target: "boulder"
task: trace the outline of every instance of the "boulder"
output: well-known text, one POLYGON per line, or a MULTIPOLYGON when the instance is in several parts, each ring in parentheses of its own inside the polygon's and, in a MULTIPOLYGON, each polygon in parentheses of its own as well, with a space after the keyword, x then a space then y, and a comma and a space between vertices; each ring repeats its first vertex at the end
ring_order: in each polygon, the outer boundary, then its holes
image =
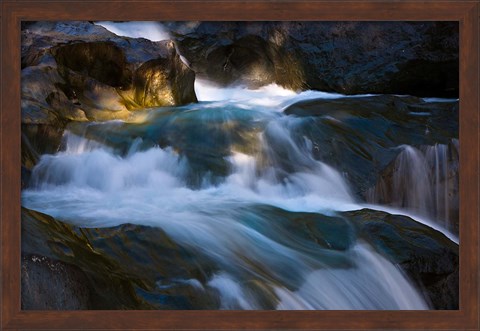
POLYGON ((60 222, 47 215, 23 208, 22 209, 22 307, 35 310, 42 309, 151 309, 152 307, 136 295, 135 287, 146 287, 142 279, 125 271, 125 266, 112 256, 104 253, 97 247, 92 246, 88 229, 79 229, 65 223, 60 222), (57 308, 63 304, 67 304, 66 308, 57 308))
POLYGON ((167 47, 171 50, 172 54, 170 59, 158 59, 150 60, 142 64, 135 72, 133 77, 134 95, 135 102, 147 107, 160 106, 173 106, 185 103, 198 102, 194 90, 194 82, 195 76, 194 72, 183 63, 176 52, 174 44, 170 42, 167 47))
MULTIPOLYGON (((194 89, 195 74, 180 58, 176 51, 175 45, 170 41, 153 42, 141 38, 137 39, 117 36, 104 28, 89 22, 23 22, 22 27, 22 92, 22 124, 26 130, 25 140, 37 140, 37 136, 29 134, 37 129, 25 127, 50 127, 62 131, 67 123, 73 121, 101 121, 115 119, 128 119, 132 110, 148 107, 182 105, 197 101, 194 89)), ((48 150, 58 150, 59 143, 56 138, 56 145, 46 146, 34 151, 41 154, 48 150)), ((37 147, 35 143, 30 143, 32 147, 37 147)))
POLYGON ((259 86, 274 83, 293 89, 313 89, 347 94, 382 93, 406 94, 419 96, 458 97, 458 57, 458 24, 453 22, 195 22, 172 22, 165 24, 173 36, 182 55, 186 57, 199 76, 223 85, 242 84, 255 88, 259 86))
POLYGON ((27 265, 25 271, 25 277, 34 272, 38 274, 36 279, 45 281, 37 286, 32 286, 24 294, 33 297, 27 299, 31 309, 38 309, 36 305, 53 307, 58 300, 48 293, 64 287, 77 292, 81 289, 80 297, 89 298, 86 308, 71 308, 78 309, 214 309, 218 304, 211 295, 179 280, 198 279, 205 283, 215 270, 210 262, 190 252, 176 243, 160 228, 128 224, 106 228, 84 228, 59 221, 45 214, 22 207, 22 255, 28 257, 33 256, 41 261, 62 266, 62 272, 57 277, 58 285, 46 280, 52 273, 48 268, 37 268, 27 265))

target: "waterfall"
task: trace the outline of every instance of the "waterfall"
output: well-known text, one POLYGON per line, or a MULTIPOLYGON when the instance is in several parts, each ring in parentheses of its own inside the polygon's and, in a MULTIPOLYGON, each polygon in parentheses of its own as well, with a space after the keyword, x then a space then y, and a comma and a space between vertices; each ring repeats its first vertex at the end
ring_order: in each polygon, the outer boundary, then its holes
POLYGON ((352 252, 357 258, 357 265, 352 277, 350 269, 335 269, 331 270, 323 269, 317 270, 308 275, 304 283, 297 291, 293 292, 279 288, 275 290, 280 299, 277 309, 284 310, 301 310, 314 309, 319 306, 323 309, 335 309, 339 310, 350 309, 354 310, 363 309, 406 309, 410 310, 429 309, 423 299, 411 285, 403 273, 384 258, 373 251, 366 244, 359 244, 353 248, 352 252), (339 282, 342 278, 349 281, 339 282), (388 292, 391 296, 384 296, 388 292))
MULTIPOLYGON (((33 170, 29 188, 22 192, 22 205, 82 227, 111 227, 129 223, 161 228, 173 241, 195 256, 196 261, 207 261, 216 268, 204 281, 195 278, 175 281, 192 284, 196 290, 215 296, 221 309, 427 309, 428 305, 423 296, 398 266, 376 252, 368 244, 358 241, 343 250, 326 249, 284 226, 276 213, 313 213, 332 216, 339 212, 360 209, 365 206, 355 200, 345 179, 336 169, 313 156, 313 143, 299 130, 305 119, 284 115, 280 110, 299 99, 315 97, 317 92, 294 94, 276 86, 255 91, 236 88, 214 94, 215 88, 197 83, 201 102, 182 107, 152 109, 138 121, 129 123, 118 121, 72 125, 65 131, 61 150, 54 155, 43 155, 33 170)), ((405 146, 396 161, 392 187, 385 185, 378 190, 393 190, 394 203, 417 210, 427 211, 433 206, 445 205, 445 193, 450 186, 442 184, 448 176, 452 151, 439 145, 421 149, 405 146)), ((158 290, 168 286, 158 281, 158 290)), ((438 211, 439 215, 445 215, 447 208, 438 211)), ((378 194, 375 199, 385 199, 384 195, 378 194)))
POLYGON ((394 161, 386 170, 373 188, 367 191, 366 198, 368 202, 386 204, 391 206, 404 208, 435 220, 448 229, 458 233, 458 213, 458 176, 459 144, 458 139, 452 139, 449 144, 437 144, 430 146, 422 146, 418 148, 405 145, 400 147, 402 150, 394 161), (456 218, 456 223, 451 219, 456 218))

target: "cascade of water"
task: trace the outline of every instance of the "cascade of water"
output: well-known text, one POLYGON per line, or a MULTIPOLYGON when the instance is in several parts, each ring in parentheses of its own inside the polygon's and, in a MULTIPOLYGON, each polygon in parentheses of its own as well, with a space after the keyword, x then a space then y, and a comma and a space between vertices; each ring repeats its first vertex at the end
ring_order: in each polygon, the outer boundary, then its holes
POLYGON ((436 144, 432 146, 424 146, 418 149, 411 146, 401 146, 402 150, 393 163, 379 180, 374 187, 367 192, 366 196, 367 202, 374 203, 387 204, 392 206, 405 208, 437 221, 448 229, 455 230, 452 218, 458 207, 458 164, 459 156, 457 139, 452 139, 449 144, 436 144))
POLYGON ((398 309, 417 310, 428 309, 428 306, 403 273, 391 263, 364 244, 359 244, 352 249, 352 254, 356 257, 354 270, 346 269, 322 269, 316 270, 309 274, 300 288, 294 292, 281 288, 276 288, 275 291, 280 299, 277 309, 282 310, 328 309, 347 310, 370 309, 374 310, 383 309, 398 309))
MULTIPOLYGON (((163 111, 156 115, 163 121, 160 125, 154 115, 138 125, 148 130, 142 131, 136 126, 134 138, 124 138, 128 147, 120 152, 99 141, 94 141, 67 131, 64 138, 64 149, 54 155, 43 155, 33 170, 31 188, 22 192, 22 202, 24 206, 85 227, 106 227, 129 223, 160 227, 173 241, 214 263, 218 270, 203 284, 197 279, 188 280, 201 290, 217 291, 221 309, 259 309, 263 298, 250 287, 258 283, 269 293, 267 297, 273 307, 280 309, 428 309, 426 302, 398 268, 363 244, 357 244, 344 251, 329 251, 317 245, 313 248, 300 236, 293 233, 286 236, 275 225, 275 220, 250 210, 260 206, 276 207, 294 212, 334 213, 338 211, 360 209, 341 174, 333 168, 315 159, 312 154, 312 143, 297 131, 300 119, 278 113, 278 107, 292 102, 286 95, 279 105, 267 102, 269 93, 284 93, 273 89, 259 94, 260 102, 250 99, 232 102, 225 99, 221 105, 209 102, 186 106, 180 111, 163 111), (186 141, 188 147, 201 150, 198 155, 207 159, 218 157, 215 152, 222 155, 230 168, 221 181, 213 183, 205 179, 202 185, 193 188, 187 185, 189 174, 198 170, 198 163, 180 148, 164 147, 141 148, 145 139, 151 139, 151 133, 169 129, 163 124, 174 125, 175 138, 186 141), (194 144, 214 133, 221 139, 210 139, 208 144, 194 144), (239 142, 256 146, 238 146, 239 142), (138 132, 147 132, 139 138, 138 132)), ((406 145, 395 165, 403 176, 393 180, 395 187, 401 188, 394 197, 397 202, 425 211, 434 203, 429 197, 429 167, 438 168, 438 183, 445 177, 442 163, 445 158, 443 146, 422 152, 406 145)), ((101 123, 102 134, 109 135, 109 129, 119 130, 117 122, 101 123)), ((433 200, 444 201, 440 190, 433 200)))

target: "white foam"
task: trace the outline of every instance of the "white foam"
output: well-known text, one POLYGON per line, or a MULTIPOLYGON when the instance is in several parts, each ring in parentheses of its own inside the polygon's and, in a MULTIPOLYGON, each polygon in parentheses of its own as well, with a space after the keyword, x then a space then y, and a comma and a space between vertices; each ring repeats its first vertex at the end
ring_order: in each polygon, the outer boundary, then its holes
MULTIPOLYGON (((336 99, 346 97, 354 97, 340 94, 309 90, 301 92, 297 92, 287 89, 276 84, 271 84, 255 89, 250 89, 244 86, 240 86, 220 87, 211 82, 204 80, 196 79, 195 84, 195 91, 199 101, 227 101, 230 103, 241 103, 245 105, 249 105, 271 109, 281 112, 287 107, 299 101, 319 98, 328 99, 336 99)), ((355 97, 362 97, 373 96, 370 94, 355 95, 355 97)))
POLYGON ((95 23, 118 35, 133 38, 143 38, 148 39, 152 41, 156 41, 167 40, 171 39, 169 34, 160 23, 151 21, 132 21, 126 22, 104 21, 95 22, 95 23))

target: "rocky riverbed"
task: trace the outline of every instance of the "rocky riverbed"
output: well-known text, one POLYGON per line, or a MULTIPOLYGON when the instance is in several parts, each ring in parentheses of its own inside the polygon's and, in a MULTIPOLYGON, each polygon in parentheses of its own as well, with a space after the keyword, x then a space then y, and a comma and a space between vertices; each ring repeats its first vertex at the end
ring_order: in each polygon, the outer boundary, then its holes
POLYGON ((161 27, 171 39, 159 41, 117 35, 93 22, 23 22, 22 32, 22 309, 458 309, 458 170, 458 26, 450 22, 166 22, 161 27))

